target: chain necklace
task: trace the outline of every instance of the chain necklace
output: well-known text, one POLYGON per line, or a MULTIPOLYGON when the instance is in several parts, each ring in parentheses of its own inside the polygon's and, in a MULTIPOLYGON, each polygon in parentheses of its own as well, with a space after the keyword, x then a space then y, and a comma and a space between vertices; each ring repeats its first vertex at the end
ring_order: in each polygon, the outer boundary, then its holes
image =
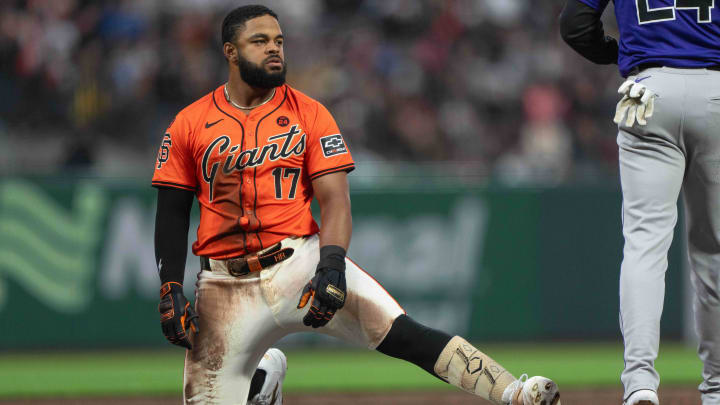
POLYGON ((275 93, 275 89, 274 88, 270 96, 265 100, 259 104, 252 106, 242 106, 236 103, 232 100, 230 99, 229 94, 227 88, 227 82, 224 86, 224 93, 226 100, 238 109, 249 110, 259 107, 267 103, 274 97, 275 93))

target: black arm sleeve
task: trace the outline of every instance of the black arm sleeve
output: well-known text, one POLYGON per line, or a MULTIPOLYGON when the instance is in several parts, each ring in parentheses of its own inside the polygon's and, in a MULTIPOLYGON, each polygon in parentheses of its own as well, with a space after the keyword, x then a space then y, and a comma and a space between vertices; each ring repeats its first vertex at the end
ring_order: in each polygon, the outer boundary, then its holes
POLYGON ((605 36, 601 19, 602 11, 598 11, 578 0, 568 0, 560 16, 560 29, 563 40, 573 49, 587 59, 597 64, 617 64, 618 56, 618 43, 613 37, 605 36))
POLYGON ((183 283, 187 249, 187 243, 191 209, 194 196, 194 192, 173 188, 162 188, 158 189, 158 196, 155 226, 155 250, 156 262, 158 266, 160 279, 162 284, 172 281, 183 283))

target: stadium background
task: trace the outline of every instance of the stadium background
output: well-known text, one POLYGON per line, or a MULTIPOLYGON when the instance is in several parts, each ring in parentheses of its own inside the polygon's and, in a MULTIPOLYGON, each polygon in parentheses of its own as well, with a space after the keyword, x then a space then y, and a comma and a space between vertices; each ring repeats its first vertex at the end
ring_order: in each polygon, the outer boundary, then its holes
MULTIPOLYGON (((599 396, 617 402, 622 358, 617 319, 617 286, 622 244, 615 130, 611 118, 621 80, 614 66, 593 66, 574 53, 560 40, 556 23, 563 1, 499 0, 287 0, 259 1, 277 11, 286 39, 288 83, 324 103, 335 116, 359 167, 350 177, 355 228, 349 254, 377 277, 413 316, 430 325, 469 337, 515 372, 545 373, 580 395, 585 389, 604 388, 599 396)), ((180 109, 226 80, 226 66, 220 50, 219 25, 227 10, 246 2, 222 0, 123 1, 31 0, 0 3, 0 402, 32 398, 133 396, 176 401, 180 393, 182 353, 164 342, 156 314, 158 284, 152 246, 155 191, 148 186, 163 129, 180 109)), ((303 333, 280 342, 290 357, 287 403, 303 403, 303 396, 331 392, 437 392, 447 395, 442 385, 414 368, 303 333)), ((660 367, 664 385, 679 387, 678 401, 698 399, 691 389, 699 382, 699 363, 694 356, 682 238, 677 234, 670 254, 660 367)), ((198 260, 188 253, 186 292, 192 296, 198 260)), ((617 36, 610 9, 605 27, 617 36)), ((431 403, 452 403, 446 396, 431 403)), ((471 404, 471 397, 452 399, 471 404)))

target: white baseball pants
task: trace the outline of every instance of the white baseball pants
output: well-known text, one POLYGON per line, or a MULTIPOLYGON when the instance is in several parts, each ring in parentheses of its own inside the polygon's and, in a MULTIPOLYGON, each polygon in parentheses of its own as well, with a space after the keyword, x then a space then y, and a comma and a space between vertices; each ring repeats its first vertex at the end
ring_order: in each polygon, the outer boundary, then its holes
POLYGON ((315 329, 305 326, 301 321, 311 305, 301 309, 296 308, 304 287, 314 275, 319 258, 319 239, 317 234, 309 237, 287 238, 281 242, 283 247, 294 247, 294 254, 288 259, 266 269, 238 278, 228 274, 223 261, 210 260, 211 271, 201 271, 198 277, 195 306, 199 316, 199 333, 191 335, 193 349, 186 352, 184 375, 184 399, 186 404, 245 404, 251 379, 262 356, 271 345, 282 337, 295 332, 315 331, 374 349, 382 342, 396 318, 405 312, 380 284, 350 260, 346 259, 347 292, 345 305, 326 326, 315 329))

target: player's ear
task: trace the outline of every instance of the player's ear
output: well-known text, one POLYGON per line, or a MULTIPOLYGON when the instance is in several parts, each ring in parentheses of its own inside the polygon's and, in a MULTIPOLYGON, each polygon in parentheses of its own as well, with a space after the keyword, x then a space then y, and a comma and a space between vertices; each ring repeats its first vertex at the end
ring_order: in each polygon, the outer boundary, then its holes
POLYGON ((238 60, 237 53, 238 51, 236 46, 229 42, 225 42, 223 45, 223 52, 227 60, 232 62, 237 64, 238 60))

